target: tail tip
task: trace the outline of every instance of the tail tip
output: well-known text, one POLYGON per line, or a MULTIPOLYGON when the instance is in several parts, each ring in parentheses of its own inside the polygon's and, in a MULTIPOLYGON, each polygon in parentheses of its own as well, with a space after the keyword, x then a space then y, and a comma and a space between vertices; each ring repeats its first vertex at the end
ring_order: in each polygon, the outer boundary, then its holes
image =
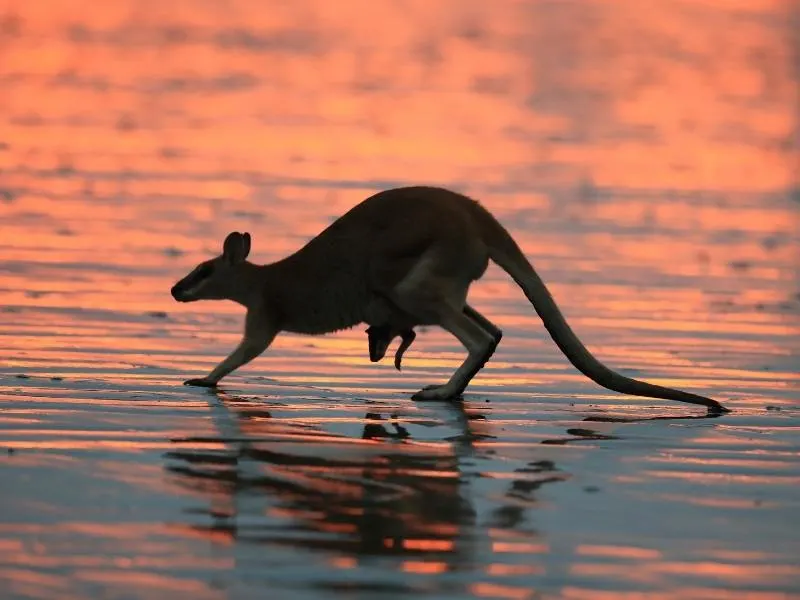
POLYGON ((724 414, 732 412, 731 409, 727 408, 718 402, 710 399, 708 406, 707 404, 709 414, 718 415, 724 414))

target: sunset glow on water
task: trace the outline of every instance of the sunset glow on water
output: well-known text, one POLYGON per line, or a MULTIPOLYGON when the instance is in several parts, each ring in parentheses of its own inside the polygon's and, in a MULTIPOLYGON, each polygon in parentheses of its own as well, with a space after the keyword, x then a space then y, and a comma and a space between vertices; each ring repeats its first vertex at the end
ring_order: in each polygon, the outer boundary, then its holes
POLYGON ((800 10, 793 2, 473 1, 106 1, 0 2, 0 598, 263 598, 398 598, 775 600, 800 596, 800 542, 794 524, 800 503, 800 123, 800 10), (717 419, 680 403, 622 396, 587 381, 560 353, 517 285, 495 265, 470 291, 470 302, 504 329, 501 345, 458 404, 416 403, 409 396, 424 385, 443 382, 464 358, 458 341, 437 328, 421 328, 398 373, 390 362, 370 363, 364 327, 322 337, 282 334, 264 355, 223 380, 217 393, 180 384, 213 368, 240 341, 243 310, 230 302, 175 303, 168 290, 199 262, 218 254, 228 231, 250 231, 253 262, 268 263, 295 251, 346 210, 380 189, 417 184, 445 186, 477 198, 505 224, 545 281, 577 334, 600 360, 629 376, 713 397, 734 411, 717 419))

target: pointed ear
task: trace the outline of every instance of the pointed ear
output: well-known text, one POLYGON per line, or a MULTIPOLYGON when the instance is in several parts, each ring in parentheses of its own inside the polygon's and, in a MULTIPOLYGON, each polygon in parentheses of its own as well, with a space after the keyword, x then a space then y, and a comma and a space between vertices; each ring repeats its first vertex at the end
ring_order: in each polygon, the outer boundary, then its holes
POLYGON ((245 232, 243 235, 245 251, 245 258, 248 256, 251 250, 251 237, 249 233, 250 232, 245 232))
POLYGON ((223 245, 223 258, 231 264, 242 262, 247 258, 250 248, 250 239, 249 234, 242 235, 240 232, 231 232, 226 238, 223 245))

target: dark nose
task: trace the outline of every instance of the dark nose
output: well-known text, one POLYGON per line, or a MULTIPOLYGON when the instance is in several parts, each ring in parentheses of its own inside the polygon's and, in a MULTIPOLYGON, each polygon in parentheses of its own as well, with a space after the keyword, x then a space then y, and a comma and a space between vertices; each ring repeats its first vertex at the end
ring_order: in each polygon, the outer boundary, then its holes
POLYGON ((178 285, 176 285, 171 288, 171 294, 174 299, 180 301, 182 297, 182 292, 178 285))

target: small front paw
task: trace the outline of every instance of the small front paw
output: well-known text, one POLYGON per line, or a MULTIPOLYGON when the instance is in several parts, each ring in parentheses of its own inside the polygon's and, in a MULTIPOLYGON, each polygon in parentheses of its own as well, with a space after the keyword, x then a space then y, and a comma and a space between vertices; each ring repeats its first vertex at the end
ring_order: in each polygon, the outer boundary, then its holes
POLYGON ((194 378, 184 382, 184 385, 211 388, 216 387, 216 382, 210 380, 205 378, 194 378))

